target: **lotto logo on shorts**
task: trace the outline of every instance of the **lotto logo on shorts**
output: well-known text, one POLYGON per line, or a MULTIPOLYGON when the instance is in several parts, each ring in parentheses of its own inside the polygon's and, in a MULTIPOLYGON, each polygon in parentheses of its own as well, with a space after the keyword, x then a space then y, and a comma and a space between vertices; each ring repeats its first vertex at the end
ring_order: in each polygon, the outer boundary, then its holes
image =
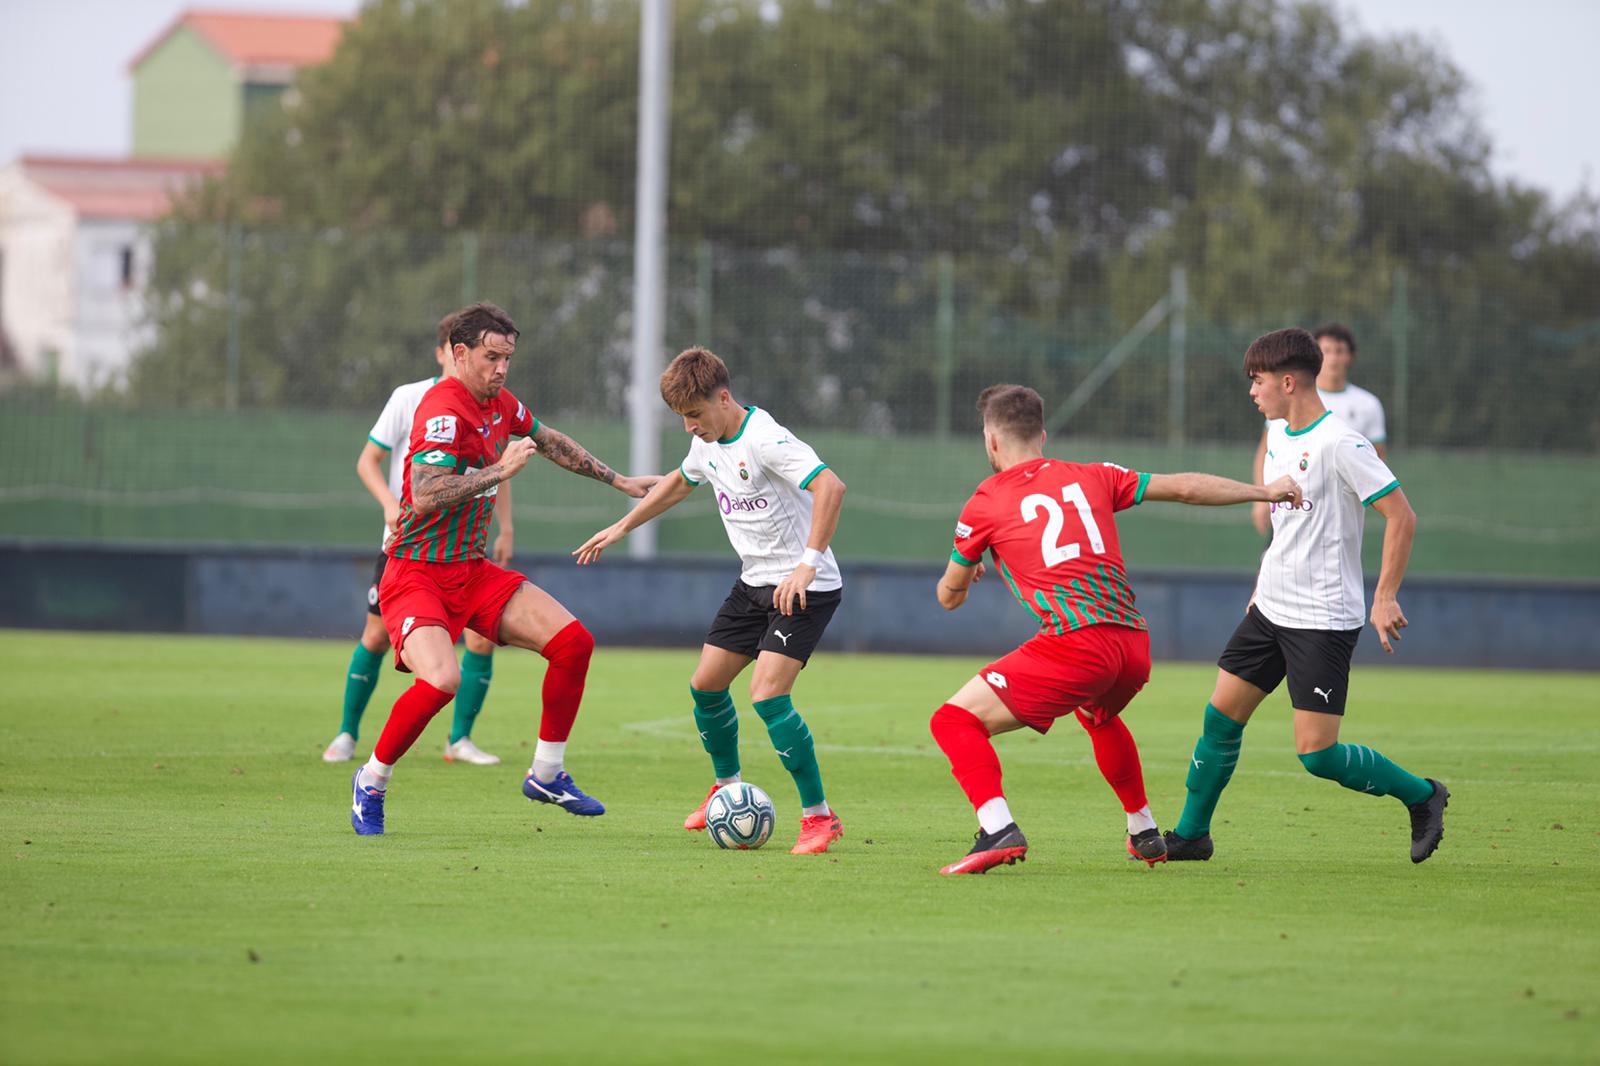
POLYGON ((991 671, 985 675, 985 680, 993 687, 999 689, 1004 689, 1008 687, 1008 683, 1005 676, 996 671, 991 671))
POLYGON ((428 419, 425 425, 425 440, 430 442, 445 443, 453 443, 456 439, 457 430, 456 426, 457 420, 454 415, 440 415, 428 419))

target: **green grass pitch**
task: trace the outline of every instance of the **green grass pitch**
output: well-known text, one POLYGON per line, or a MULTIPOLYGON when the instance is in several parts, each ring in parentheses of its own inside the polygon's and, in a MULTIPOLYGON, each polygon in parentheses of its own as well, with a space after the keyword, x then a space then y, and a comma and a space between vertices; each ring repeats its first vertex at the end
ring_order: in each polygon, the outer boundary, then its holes
MULTIPOLYGON (((1010 800, 1033 846, 1029 862, 981 877, 941 878, 934 871, 966 850, 974 819, 925 730, 929 713, 981 663, 976 660, 819 654, 798 688, 847 837, 825 858, 790 857, 797 803, 740 686, 746 776, 775 796, 780 834, 760 853, 724 853, 678 825, 703 794, 709 770, 690 727, 685 689, 694 651, 599 650, 569 757, 578 780, 610 805, 606 817, 584 822, 520 797, 542 661, 503 651, 476 738, 508 759, 495 769, 445 765, 439 756, 447 710, 396 772, 385 839, 357 839, 348 826, 349 769, 317 760, 335 728, 347 643, 11 632, 0 634, 0 988, 0 1062, 73 1062, 747 1061, 1278 1062, 1594 1062, 1600 1055, 1600 738, 1596 676, 1369 669, 1355 673, 1347 735, 1452 786, 1445 844, 1428 864, 1411 866, 1404 809, 1308 777, 1295 762, 1281 696, 1260 712, 1214 830, 1220 853, 1212 863, 1147 868, 1124 860, 1121 814, 1076 725, 999 739, 1010 800)), ((1162 664, 1129 712, 1158 818, 1175 823, 1186 762, 1213 672, 1204 666, 1162 664)), ((400 684, 392 675, 378 689, 357 751, 368 752, 400 684)))

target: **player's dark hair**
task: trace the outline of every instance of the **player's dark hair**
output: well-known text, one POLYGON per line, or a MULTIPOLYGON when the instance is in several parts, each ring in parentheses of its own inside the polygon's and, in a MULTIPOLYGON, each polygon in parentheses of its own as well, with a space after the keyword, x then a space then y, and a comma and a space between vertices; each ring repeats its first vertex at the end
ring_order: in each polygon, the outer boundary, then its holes
POLYGON ((451 344, 450 336, 458 315, 454 311, 439 319, 436 329, 437 347, 445 347, 451 344))
POLYGON ((711 397, 720 389, 729 387, 730 379, 726 364, 707 348, 697 346, 685 350, 675 357, 663 373, 660 380, 660 389, 663 400, 674 411, 682 411, 711 397))
POLYGON ((464 344, 470 348, 476 346, 487 333, 500 334, 514 340, 520 333, 507 313, 495 305, 483 301, 460 309, 448 317, 454 319, 449 331, 450 344, 464 344))
POLYGON ((1319 345, 1311 333, 1301 328, 1285 328, 1268 333, 1256 339, 1248 348, 1244 358, 1244 375, 1291 373, 1314 382, 1322 367, 1322 357, 1319 345))
POLYGON ((1352 355, 1356 353, 1357 345, 1351 330, 1342 323, 1331 322, 1318 327, 1313 333, 1314 340, 1320 341, 1324 337, 1331 337, 1344 343, 1352 355))
POLYGON ((1038 439, 1044 432, 1043 402, 1039 393, 1026 386, 1010 384, 997 384, 987 388, 978 396, 977 407, 985 426, 1015 441, 1029 443, 1038 439))

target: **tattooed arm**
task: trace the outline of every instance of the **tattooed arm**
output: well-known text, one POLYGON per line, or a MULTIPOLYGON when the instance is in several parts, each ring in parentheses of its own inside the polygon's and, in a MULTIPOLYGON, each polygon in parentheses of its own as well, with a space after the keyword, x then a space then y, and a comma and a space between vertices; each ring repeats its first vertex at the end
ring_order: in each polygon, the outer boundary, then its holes
POLYGON ((512 441, 499 461, 491 466, 457 474, 452 469, 422 465, 413 466, 411 477, 412 505, 417 514, 426 514, 458 504, 513 476, 525 466, 535 447, 531 440, 512 441))
POLYGON ((661 478, 657 476, 631 477, 618 474, 596 458, 573 439, 548 425, 541 424, 530 439, 536 443, 541 454, 553 463, 577 474, 588 477, 614 487, 632 497, 642 497, 661 478))

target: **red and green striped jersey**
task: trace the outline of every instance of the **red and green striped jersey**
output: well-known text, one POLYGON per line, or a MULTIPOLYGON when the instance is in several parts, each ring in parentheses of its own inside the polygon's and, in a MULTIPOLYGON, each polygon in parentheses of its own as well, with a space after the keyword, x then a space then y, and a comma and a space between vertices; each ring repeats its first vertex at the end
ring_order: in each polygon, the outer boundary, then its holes
POLYGON ((1137 629, 1147 629, 1126 576, 1113 513, 1141 503, 1149 478, 1111 463, 1081 464, 1044 457, 1014 466, 983 481, 964 507, 957 525, 952 561, 975 566, 988 549, 1001 576, 1016 598, 1038 619, 1043 633, 1059 634, 1097 624, 1118 624, 1137 629))
MULTIPOLYGON (((444 379, 424 394, 413 418, 406 469, 420 465, 452 469, 457 474, 494 464, 513 435, 529 436, 538 430, 538 420, 506 389, 482 404, 457 379, 444 379)), ((486 557, 489 527, 498 490, 497 485, 462 503, 423 515, 413 509, 410 475, 404 478, 401 513, 397 529, 384 546, 388 556, 431 562, 455 562, 486 557)))

